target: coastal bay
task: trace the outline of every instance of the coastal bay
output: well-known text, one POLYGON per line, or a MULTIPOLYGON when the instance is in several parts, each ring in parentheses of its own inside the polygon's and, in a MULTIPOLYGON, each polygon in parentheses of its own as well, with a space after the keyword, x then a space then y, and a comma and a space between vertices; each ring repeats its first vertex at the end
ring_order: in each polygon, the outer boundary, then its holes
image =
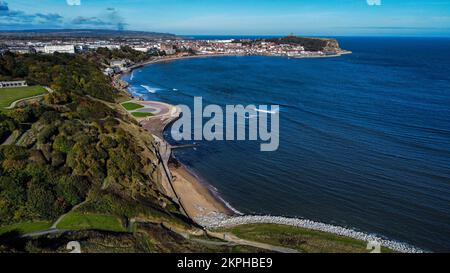
POLYGON ((444 66, 448 59, 421 56, 419 47, 433 43, 439 53, 448 40, 374 39, 366 41, 342 39, 343 47, 352 50, 354 54, 332 59, 296 59, 257 57, 217 57, 164 62, 134 70, 130 88, 133 94, 142 95, 147 99, 163 101, 173 104, 190 104, 194 95, 202 95, 208 103, 228 104, 275 103, 281 105, 282 130, 280 151, 269 155, 258 154, 255 143, 239 143, 201 142, 197 148, 175 151, 176 157, 218 190, 219 194, 234 207, 245 214, 266 214, 305 218, 376 234, 435 251, 447 249, 448 227, 444 220, 448 214, 448 186, 441 182, 448 178, 443 168, 449 162, 438 149, 447 149, 450 143, 439 133, 438 128, 448 128, 448 96, 439 92, 448 81, 447 77, 422 65, 431 58, 444 66), (140 87, 141 83, 159 89, 153 94, 140 87), (423 214, 425 204, 433 208, 434 214, 423 214), (220 78, 227 79, 227 85, 220 85, 220 78), (432 142, 424 143, 421 138, 431 138, 432 142), (427 163, 420 159, 425 153, 428 159, 427 163), (424 120, 434 122, 425 127, 424 120), (434 185, 426 190, 423 184, 434 185), (410 139, 412 134, 423 137, 410 139), (420 103, 414 100, 419 97, 423 98, 420 103), (403 228, 406 224, 410 227, 406 232, 403 228), (237 153, 240 158, 239 163, 235 160, 237 153), (428 86, 426 92, 420 86, 428 86), (412 53, 416 59, 409 58, 412 53))

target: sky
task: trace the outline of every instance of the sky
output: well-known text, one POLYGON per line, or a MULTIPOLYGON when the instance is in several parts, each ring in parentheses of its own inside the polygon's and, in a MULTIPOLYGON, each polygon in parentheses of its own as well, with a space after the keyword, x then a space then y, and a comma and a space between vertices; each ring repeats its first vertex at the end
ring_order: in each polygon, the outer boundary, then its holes
POLYGON ((450 36, 450 0, 126 0, 0 0, 0 30, 49 29, 75 28, 134 30, 163 32, 184 35, 284 35, 288 34, 303 35, 358 36, 450 36))

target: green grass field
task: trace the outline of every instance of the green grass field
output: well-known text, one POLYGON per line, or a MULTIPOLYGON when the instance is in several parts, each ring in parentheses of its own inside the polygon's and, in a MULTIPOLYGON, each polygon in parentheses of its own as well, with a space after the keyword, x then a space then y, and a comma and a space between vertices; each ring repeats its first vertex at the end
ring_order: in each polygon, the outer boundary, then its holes
POLYGON ((120 221, 117 217, 109 215, 97 214, 86 214, 71 212, 62 219, 57 226, 58 229, 77 230, 91 229, 96 230, 101 230, 119 232, 125 232, 125 228, 123 227, 120 221))
POLYGON ((140 109, 145 107, 141 105, 136 103, 128 102, 124 102, 126 103, 122 103, 122 105, 126 110, 130 111, 140 109))
POLYGON ((46 89, 41 86, 27 86, 29 87, 7 88, 0 88, 0 108, 4 108, 10 106, 14 101, 22 99, 39 95, 46 93, 46 89))
POLYGON ((16 231, 22 234, 37 231, 49 229, 51 227, 51 223, 49 222, 43 221, 39 221, 37 222, 26 222, 9 225, 0 227, 0 235, 3 234, 14 231, 16 231))
POLYGON ((153 114, 152 113, 140 112, 132 112, 131 114, 135 117, 140 118, 153 116, 153 114))
MULTIPOLYGON (((366 250, 367 242, 357 240, 324 232, 282 225, 270 224, 249 224, 226 229, 221 229, 221 231, 230 232, 243 239, 296 249, 301 252, 308 253, 368 253, 370 250, 366 250)), ((382 252, 393 252, 388 249, 382 247, 382 252)))

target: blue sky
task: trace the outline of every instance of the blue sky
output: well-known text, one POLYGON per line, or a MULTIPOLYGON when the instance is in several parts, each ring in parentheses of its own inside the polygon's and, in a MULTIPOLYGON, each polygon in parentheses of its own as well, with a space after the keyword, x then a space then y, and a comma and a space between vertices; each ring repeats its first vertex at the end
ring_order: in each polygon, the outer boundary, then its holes
POLYGON ((126 1, 108 0, 0 0, 0 30, 34 29, 39 28, 96 28, 142 30, 174 33, 178 34, 253 35, 283 35, 291 33, 299 35, 383 35, 406 36, 450 36, 450 0, 132 0, 126 1), (381 2, 380 5, 369 5, 367 2, 381 2))

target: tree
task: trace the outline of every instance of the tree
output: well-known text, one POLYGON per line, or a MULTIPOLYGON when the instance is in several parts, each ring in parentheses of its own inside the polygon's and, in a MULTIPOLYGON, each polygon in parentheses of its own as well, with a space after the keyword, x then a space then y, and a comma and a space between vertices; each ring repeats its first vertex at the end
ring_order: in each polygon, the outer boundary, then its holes
POLYGON ((82 202, 86 198, 88 191, 90 187, 90 182, 86 177, 80 176, 63 176, 59 179, 58 184, 58 190, 59 194, 67 201, 70 206, 74 206, 82 202))
POLYGON ((64 153, 66 154, 70 153, 70 152, 72 148, 75 143, 66 136, 62 135, 58 135, 55 139, 53 143, 53 149, 64 153))
POLYGON ((63 212, 63 210, 59 208, 56 208, 53 206, 55 202, 55 197, 52 191, 48 189, 41 183, 32 183, 28 191, 27 198, 27 206, 28 210, 34 215, 42 219, 48 219, 48 220, 56 218, 58 214, 63 212))

